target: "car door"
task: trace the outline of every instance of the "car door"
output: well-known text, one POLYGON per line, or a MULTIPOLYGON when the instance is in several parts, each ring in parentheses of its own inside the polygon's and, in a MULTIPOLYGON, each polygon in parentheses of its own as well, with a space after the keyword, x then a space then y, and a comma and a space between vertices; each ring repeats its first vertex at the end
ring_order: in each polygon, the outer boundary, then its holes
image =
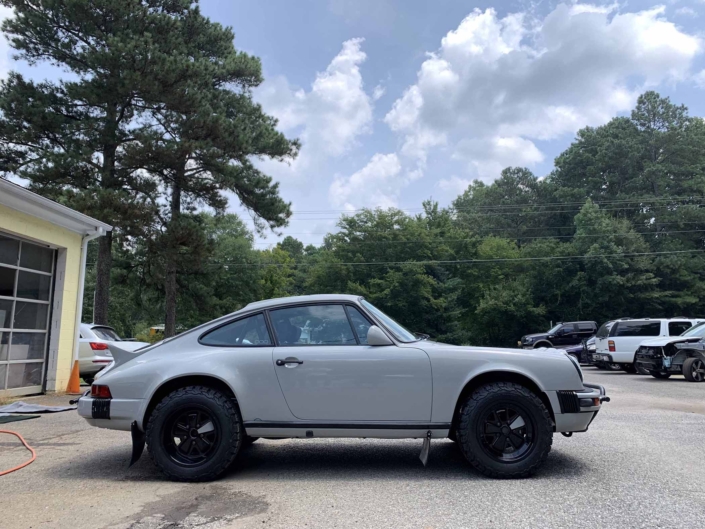
POLYGON ((556 337, 553 341, 554 345, 571 345, 576 342, 577 332, 574 324, 566 324, 558 331, 556 337))
POLYGON ((292 414, 299 419, 332 422, 429 421, 431 416, 432 386, 430 361, 425 351, 409 346, 369 346, 366 342, 367 331, 372 323, 355 307, 342 304, 318 304, 287 307, 269 311, 268 315, 277 340, 272 359, 281 389, 292 414))

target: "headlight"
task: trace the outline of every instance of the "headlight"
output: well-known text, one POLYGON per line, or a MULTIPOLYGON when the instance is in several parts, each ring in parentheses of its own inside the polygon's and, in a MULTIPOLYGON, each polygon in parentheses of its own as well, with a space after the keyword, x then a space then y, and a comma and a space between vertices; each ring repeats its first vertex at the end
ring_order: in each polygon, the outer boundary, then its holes
POLYGON ((531 343, 533 340, 533 338, 529 337, 527 337, 522 340, 525 343, 531 343))

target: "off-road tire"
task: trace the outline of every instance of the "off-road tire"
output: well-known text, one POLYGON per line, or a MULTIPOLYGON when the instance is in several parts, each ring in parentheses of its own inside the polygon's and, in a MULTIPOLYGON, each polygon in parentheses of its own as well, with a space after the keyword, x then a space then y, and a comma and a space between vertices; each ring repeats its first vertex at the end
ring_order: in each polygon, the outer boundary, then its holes
POLYGON ((621 363, 623 364, 619 364, 622 370, 628 373, 632 374, 636 374, 638 372, 634 363, 621 363))
POLYGON ((171 480, 190 482, 211 481, 216 479, 224 473, 233 462, 241 449, 245 435, 240 413, 235 399, 216 389, 200 386, 190 386, 176 390, 165 397, 156 407, 150 416, 146 430, 146 441, 150 457, 156 466, 171 480), (178 464, 169 457, 163 442, 163 428, 168 416, 182 407, 186 407, 190 404, 198 404, 207 408, 217 420, 222 431, 215 454, 203 464, 192 467, 185 467, 178 464))
POLYGON ((648 370, 649 374, 653 377, 657 379, 668 379, 672 376, 671 375, 670 373, 661 372, 652 370, 648 370))
POLYGON ((488 477, 506 479, 526 478, 534 474, 547 458, 552 446, 554 424, 548 411, 540 398, 527 388, 516 383, 498 382, 483 386, 475 390, 464 402, 459 412, 456 431, 459 445, 465 457, 474 468, 488 477), (484 452, 475 433, 481 424, 484 410, 497 403, 513 403, 518 403, 531 414, 536 427, 535 444, 530 455, 519 462, 509 464, 496 461, 484 452))
POLYGON ((690 357, 685 360, 683 364, 682 372, 686 380, 692 382, 702 382, 705 380, 698 380, 693 377, 692 369, 695 362, 702 362, 701 358, 694 357, 690 357))

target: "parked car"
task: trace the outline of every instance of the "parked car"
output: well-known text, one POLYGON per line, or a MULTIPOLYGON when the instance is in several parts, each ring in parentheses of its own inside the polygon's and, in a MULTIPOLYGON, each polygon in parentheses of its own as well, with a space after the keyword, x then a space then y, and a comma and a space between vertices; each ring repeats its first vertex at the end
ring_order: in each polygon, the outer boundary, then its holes
MULTIPOLYGON (((602 360, 602 356, 597 353, 597 338, 606 338, 609 334, 610 329, 614 325, 615 321, 613 320, 605 323, 599 328, 595 336, 591 340, 591 345, 588 352, 588 363, 593 365, 599 369, 604 370, 621 370, 622 368, 619 364, 611 363, 602 360)), ((621 318, 626 320, 631 318, 621 318)))
POLYGON ((588 339, 594 335, 597 330, 597 322, 585 321, 579 322, 571 322, 559 323, 544 333, 529 334, 522 337, 518 344, 521 348, 530 349, 544 347, 548 347, 569 346, 581 344, 583 340, 588 339))
POLYGON ((579 365, 562 351, 551 349, 536 351, 453 346, 434 342, 413 333, 361 297, 346 295, 319 295, 277 299, 252 303, 241 310, 131 354, 111 343, 114 361, 96 380, 89 393, 78 400, 78 413, 94 426, 133 432, 133 462, 138 459, 146 443, 153 462, 169 479, 199 481, 215 479, 230 466, 244 447, 258 438, 370 437, 375 438, 423 438, 422 461, 431 439, 450 437, 456 441, 468 461, 479 471, 490 477, 516 478, 530 476, 548 457, 554 432, 585 432, 607 398, 603 386, 585 383, 579 365))
POLYGON ((642 342, 636 353, 636 363, 654 377, 661 379, 667 379, 673 374, 683 374, 688 381, 695 382, 705 382, 705 323, 701 323, 692 327, 676 338, 656 338, 642 342))
POLYGON ((148 345, 148 343, 122 339, 111 326, 81 323, 80 327, 79 346, 79 370, 81 378, 89 385, 93 383, 96 374, 113 361, 112 355, 109 349, 110 344, 119 344, 123 350, 133 351, 148 345))
POLYGON ((644 340, 657 337, 678 336, 696 324, 704 320, 682 317, 666 319, 652 319, 648 318, 621 320, 616 321, 606 337, 599 332, 596 341, 596 351, 594 358, 600 361, 619 364, 623 370, 633 373, 637 370, 635 359, 636 351, 644 340))

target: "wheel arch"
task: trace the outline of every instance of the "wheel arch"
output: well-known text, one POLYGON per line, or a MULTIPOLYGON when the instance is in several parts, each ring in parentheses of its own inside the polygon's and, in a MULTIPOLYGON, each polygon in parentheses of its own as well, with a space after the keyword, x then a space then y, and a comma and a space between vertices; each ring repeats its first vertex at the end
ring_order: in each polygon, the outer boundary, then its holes
POLYGON ((234 391, 230 385, 222 379, 213 375, 195 374, 191 374, 174 377, 165 381, 152 393, 142 419, 142 429, 145 430, 151 414, 161 400, 169 394, 179 389, 190 386, 202 386, 217 389, 235 400, 235 405, 239 408, 236 395, 234 391))
POLYGON ((479 374, 470 379, 465 385, 457 398, 452 418, 450 431, 453 432, 457 423, 461 406, 465 399, 478 388, 485 385, 498 382, 509 382, 518 384, 526 388, 539 397, 548 410, 555 425, 555 416, 553 408, 547 395, 534 380, 524 374, 512 371, 494 370, 479 374))

